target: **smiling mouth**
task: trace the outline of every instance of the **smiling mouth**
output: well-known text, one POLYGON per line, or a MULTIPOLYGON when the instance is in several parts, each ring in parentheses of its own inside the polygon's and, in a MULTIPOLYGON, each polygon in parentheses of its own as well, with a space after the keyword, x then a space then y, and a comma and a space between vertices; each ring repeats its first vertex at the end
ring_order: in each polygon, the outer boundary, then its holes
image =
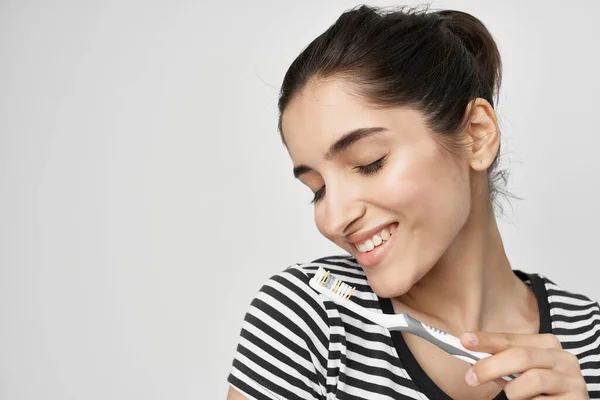
POLYGON ((354 244, 354 246, 359 253, 366 253, 370 252, 376 248, 380 246, 390 239, 390 238, 395 232, 397 228, 398 223, 393 223, 384 228, 379 232, 360 244, 354 244))

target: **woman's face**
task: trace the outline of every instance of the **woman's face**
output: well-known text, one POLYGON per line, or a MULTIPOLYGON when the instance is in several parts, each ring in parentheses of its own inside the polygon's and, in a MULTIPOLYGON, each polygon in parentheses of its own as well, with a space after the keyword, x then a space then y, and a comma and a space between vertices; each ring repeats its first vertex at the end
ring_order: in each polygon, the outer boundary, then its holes
POLYGON ((468 161, 463 161, 444 150, 427 127, 420 112, 406 108, 375 109, 351 94, 350 87, 340 80, 312 82, 288 104, 282 115, 282 130, 297 178, 315 193, 314 213, 317 227, 323 235, 354 256, 363 267, 373 289, 380 297, 395 297, 405 293, 434 266, 462 229, 470 215, 471 193, 468 161))

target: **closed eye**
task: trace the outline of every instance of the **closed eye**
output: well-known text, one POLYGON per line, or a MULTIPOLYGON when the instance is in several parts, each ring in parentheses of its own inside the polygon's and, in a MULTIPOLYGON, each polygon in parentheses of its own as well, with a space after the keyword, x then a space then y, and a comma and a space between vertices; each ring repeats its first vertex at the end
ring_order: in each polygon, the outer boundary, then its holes
POLYGON ((380 170, 384 164, 387 156, 385 156, 381 158, 368 165, 362 166, 358 166, 353 169, 355 169, 360 173, 364 175, 368 175, 373 174, 380 170))
MULTIPOLYGON (((385 163, 387 156, 385 156, 367 165, 354 167, 355 170, 364 175, 369 175, 373 174, 377 172, 382 168, 385 163)), ((314 197, 311 202, 313 205, 319 201, 325 194, 326 187, 322 186, 319 190, 314 193, 314 197)))
POLYGON ((325 186, 322 186, 318 191, 314 193, 314 197, 312 201, 311 202, 313 205, 322 198, 325 193, 325 186))

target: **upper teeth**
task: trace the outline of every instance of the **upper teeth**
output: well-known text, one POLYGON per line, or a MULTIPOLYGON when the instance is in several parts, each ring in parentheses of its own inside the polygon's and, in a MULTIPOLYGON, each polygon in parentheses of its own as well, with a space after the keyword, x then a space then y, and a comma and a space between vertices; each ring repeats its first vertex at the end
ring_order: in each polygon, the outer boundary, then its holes
POLYGON ((388 228, 384 228, 380 233, 376 234, 371 238, 360 244, 355 245, 358 251, 362 253, 370 251, 382 244, 383 242, 387 241, 394 232, 396 228, 396 225, 393 225, 388 228))

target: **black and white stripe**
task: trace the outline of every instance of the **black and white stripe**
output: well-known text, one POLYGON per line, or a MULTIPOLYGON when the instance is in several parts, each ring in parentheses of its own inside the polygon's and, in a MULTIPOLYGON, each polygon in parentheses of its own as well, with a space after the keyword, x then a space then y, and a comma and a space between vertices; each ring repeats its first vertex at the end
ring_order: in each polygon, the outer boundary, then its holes
MULTIPOLYGON (((390 312, 383 299, 379 299, 371 289, 361 268, 353 257, 347 256, 334 256, 307 263, 294 265, 272 277, 261 289, 252 302, 245 317, 236 354, 228 382, 249 399, 390 399, 432 399, 449 398, 427 378, 411 356, 400 338, 381 327, 336 305, 312 289, 308 283, 320 265, 356 289, 351 301, 377 312, 390 312)), ((578 356, 591 399, 600 398, 600 310, 598 304, 583 296, 565 291, 544 276, 514 272, 533 288, 540 305, 541 319, 547 328, 539 332, 550 331, 558 337, 564 349, 578 356)), ((506 399, 502 392, 496 399, 506 399)))
POLYGON ((578 357, 583 375, 586 381, 590 398, 600 398, 600 306, 584 296, 563 290, 547 278, 543 278, 547 289, 553 332, 561 342, 563 348, 578 357))

